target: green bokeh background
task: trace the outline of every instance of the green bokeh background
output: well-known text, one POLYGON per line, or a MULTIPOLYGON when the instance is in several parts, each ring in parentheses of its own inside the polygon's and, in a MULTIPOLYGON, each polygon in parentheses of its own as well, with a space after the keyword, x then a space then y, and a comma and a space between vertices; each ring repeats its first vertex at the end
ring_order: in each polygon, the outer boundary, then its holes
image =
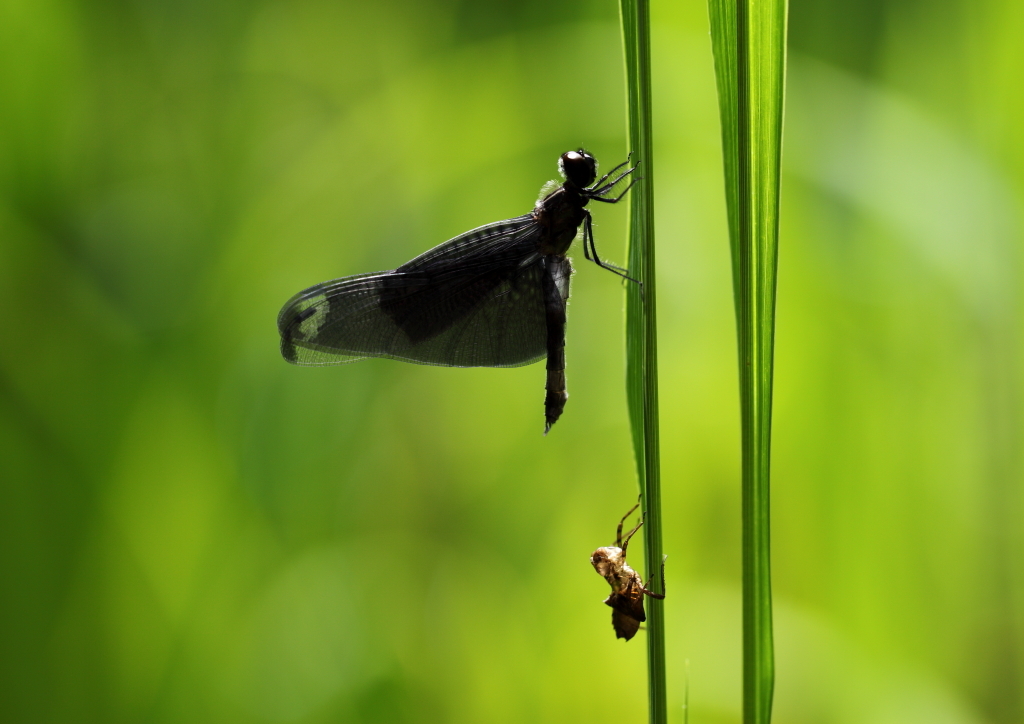
MULTIPOLYGON (((615 641, 602 583, 587 561, 636 497, 624 399, 622 285, 578 257, 568 336, 569 407, 548 438, 542 437, 543 368, 453 370, 374 360, 336 369, 298 369, 279 358, 274 320, 282 302, 301 288, 332 277, 393 267, 459 231, 528 211, 560 152, 584 144, 608 167, 626 153, 623 66, 615 2, 211 1, 0 1, 0 719, 13 722, 641 722, 646 711, 644 640, 615 641)), ((1024 197, 1024 4, 1008 0, 812 2, 792 4, 779 286, 773 492, 777 668, 776 723, 1009 724, 1024 721, 1024 515, 1022 443, 1022 201, 1024 197)), ((738 411, 733 317, 717 111, 705 5, 654 2, 654 77, 670 713, 680 723, 687 689, 694 724, 738 723, 740 715, 738 411)), ((625 208, 596 209, 598 245, 606 259, 624 260, 625 208)))

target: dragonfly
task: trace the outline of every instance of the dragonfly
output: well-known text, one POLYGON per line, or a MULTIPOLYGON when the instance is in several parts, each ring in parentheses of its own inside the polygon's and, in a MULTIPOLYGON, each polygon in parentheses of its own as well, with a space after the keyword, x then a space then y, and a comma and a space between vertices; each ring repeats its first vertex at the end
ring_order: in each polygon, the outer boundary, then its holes
MULTIPOLYGON (((641 577, 625 560, 629 541, 645 522, 642 515, 639 523, 623 539, 622 530, 626 520, 639 506, 639 502, 621 519, 618 526, 615 546, 597 548, 591 556, 591 562, 597 572, 610 584, 612 591, 604 603, 613 609, 612 616, 612 624, 618 638, 629 640, 634 636, 646 618, 644 606, 644 595, 663 600, 666 594, 649 590, 650 581, 645 585, 641 577)), ((661 569, 662 591, 665 587, 664 565, 663 559, 661 569)))
POLYGON ((437 246, 393 270, 345 277, 314 285, 293 296, 282 308, 277 321, 283 358, 296 365, 315 366, 343 364, 374 357, 450 367, 517 367, 548 359, 545 392, 545 436, 561 415, 568 398, 565 376, 565 342, 566 312, 572 268, 567 253, 582 226, 585 258, 631 282, 627 270, 601 260, 595 245, 591 212, 586 207, 590 201, 612 204, 619 202, 637 180, 628 159, 597 180, 598 160, 582 148, 561 154, 557 165, 563 182, 548 182, 531 213, 472 229, 437 246))

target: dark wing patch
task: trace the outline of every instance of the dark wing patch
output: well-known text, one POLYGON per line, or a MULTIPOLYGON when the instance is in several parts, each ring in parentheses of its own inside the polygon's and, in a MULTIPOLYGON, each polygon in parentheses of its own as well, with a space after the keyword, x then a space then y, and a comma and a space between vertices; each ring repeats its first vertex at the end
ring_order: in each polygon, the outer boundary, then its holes
POLYGON ((476 229, 444 243, 391 272, 349 277, 317 285, 293 297, 282 310, 278 320, 284 358, 299 365, 343 364, 367 357, 385 357, 426 364, 450 366, 517 366, 533 362, 545 356, 546 325, 541 280, 545 261, 535 252, 539 228, 529 214, 476 229))

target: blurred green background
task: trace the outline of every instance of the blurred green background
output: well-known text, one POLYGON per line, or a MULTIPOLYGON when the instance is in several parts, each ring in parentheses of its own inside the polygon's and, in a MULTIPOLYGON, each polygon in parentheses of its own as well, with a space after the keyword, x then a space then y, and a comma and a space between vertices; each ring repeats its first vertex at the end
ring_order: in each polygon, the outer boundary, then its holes
MULTIPOLYGON (((542 437, 543 368, 452 370, 373 360, 331 369, 296 369, 279 358, 274 318, 288 296, 322 279, 389 268, 470 227, 527 212, 562 151, 584 145, 609 167, 625 157, 623 67, 615 2, 253 1, 0 1, 0 619, 0 719, 13 722, 641 722, 646 709, 644 640, 615 641, 603 583, 587 561, 636 498, 623 387, 623 290, 612 276, 577 258, 567 346, 571 403, 549 437, 542 437)), ((1024 501, 1022 476, 1021 248, 1024 189, 1024 5, 1009 0, 812 3, 793 4, 779 285, 773 494, 777 665, 776 723, 1024 722, 1024 501)), ((655 134, 671 717, 681 723, 687 689, 694 724, 740 721, 738 410, 733 316, 716 99, 705 5, 654 3, 655 134)), ((596 209, 598 247, 610 261, 624 260, 625 208, 596 209)))

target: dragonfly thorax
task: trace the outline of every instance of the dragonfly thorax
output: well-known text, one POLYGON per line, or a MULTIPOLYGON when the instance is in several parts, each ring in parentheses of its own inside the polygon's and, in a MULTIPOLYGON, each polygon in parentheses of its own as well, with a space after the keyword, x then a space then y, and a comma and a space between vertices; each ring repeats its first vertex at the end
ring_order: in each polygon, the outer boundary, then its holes
POLYGON ((586 216, 584 208, 589 200, 568 181, 537 204, 532 214, 542 230, 537 246, 538 251, 546 256, 551 254, 562 256, 567 252, 577 235, 578 228, 586 216))

